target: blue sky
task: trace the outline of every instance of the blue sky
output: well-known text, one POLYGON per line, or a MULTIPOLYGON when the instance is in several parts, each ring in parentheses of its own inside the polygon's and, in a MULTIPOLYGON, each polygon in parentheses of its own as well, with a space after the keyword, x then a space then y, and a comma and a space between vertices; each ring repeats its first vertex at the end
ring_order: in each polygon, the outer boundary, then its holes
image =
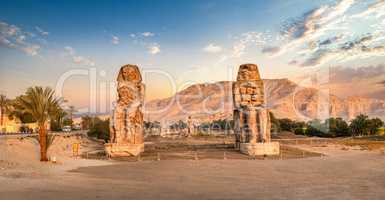
MULTIPOLYGON (((120 66, 127 63, 138 64, 143 70, 152 69, 164 71, 174 78, 177 87, 192 83, 231 80, 239 64, 250 62, 258 64, 264 78, 289 78, 325 67, 336 66, 349 67, 353 69, 377 66, 385 62, 384 49, 385 1, 323 0, 310 1, 306 0, 239 1, 221 0, 213 1, 193 0, 187 1, 169 0, 159 1, 2 1, 0 9, 0 58, 1 86, 0 91, 11 96, 18 95, 31 85, 45 85, 54 87, 60 77, 69 70, 94 68, 104 76, 98 76, 98 81, 113 81, 120 66)), ((173 91, 164 88, 165 77, 154 75, 147 80, 150 98, 159 98, 172 95, 173 91)), ((68 98, 80 103, 83 98, 71 93, 87 90, 87 81, 75 76, 68 84, 67 91, 68 98)))

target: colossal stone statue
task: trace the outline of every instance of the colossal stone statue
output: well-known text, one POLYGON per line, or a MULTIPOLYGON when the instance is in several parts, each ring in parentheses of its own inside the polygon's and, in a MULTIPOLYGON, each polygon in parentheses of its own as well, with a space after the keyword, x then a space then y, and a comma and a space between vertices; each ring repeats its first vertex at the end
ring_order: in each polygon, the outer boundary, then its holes
POLYGON ((234 120, 235 146, 236 148, 241 150, 241 152, 251 155, 264 155, 279 154, 279 143, 271 143, 270 129, 271 125, 269 111, 265 106, 264 97, 264 88, 262 79, 260 77, 257 65, 251 64, 244 64, 239 67, 239 69, 236 82, 233 83, 232 92, 233 90, 233 99, 234 111, 233 116, 234 120))
POLYGON ((107 154, 112 157, 137 155, 144 151, 143 132, 143 118, 142 107, 144 100, 144 93, 145 87, 142 81, 141 75, 138 66, 129 64, 122 67, 119 72, 117 80, 118 84, 117 85, 118 98, 113 110, 110 122, 110 143, 105 145, 107 154))

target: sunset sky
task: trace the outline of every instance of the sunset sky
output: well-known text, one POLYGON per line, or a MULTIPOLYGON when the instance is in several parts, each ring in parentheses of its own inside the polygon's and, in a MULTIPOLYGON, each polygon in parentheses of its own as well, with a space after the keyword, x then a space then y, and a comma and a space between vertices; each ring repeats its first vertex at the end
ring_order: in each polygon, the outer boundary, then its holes
POLYGON ((147 88, 147 100, 171 96, 174 92, 194 83, 211 82, 223 80, 233 80, 238 66, 243 63, 257 63, 263 78, 289 78, 293 80, 300 80, 312 73, 327 68, 330 73, 328 85, 343 96, 365 93, 368 97, 385 98, 383 93, 385 74, 385 1, 381 0, 312 0, 285 0, 257 1, 215 0, 118 1, 1 1, 0 12, 0 92, 12 97, 22 94, 27 87, 35 85, 49 86, 55 88, 60 80, 71 74, 64 82, 62 90, 65 98, 77 107, 87 106, 93 93, 90 84, 95 77, 97 102, 104 102, 99 97, 114 93, 110 85, 114 83, 118 69, 125 64, 137 64, 142 70, 147 88), (350 90, 356 85, 357 91, 350 90))

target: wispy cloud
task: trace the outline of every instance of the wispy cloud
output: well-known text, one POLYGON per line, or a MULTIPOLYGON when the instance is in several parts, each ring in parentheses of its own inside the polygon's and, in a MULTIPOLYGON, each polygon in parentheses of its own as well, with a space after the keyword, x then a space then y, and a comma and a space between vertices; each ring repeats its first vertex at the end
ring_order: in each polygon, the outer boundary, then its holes
POLYGON ((232 53, 231 57, 239 58, 240 57, 244 54, 248 46, 260 47, 260 48, 264 46, 270 38, 271 36, 268 34, 260 32, 247 32, 242 34, 241 34, 239 38, 234 44, 232 49, 232 53))
POLYGON ((116 45, 120 43, 120 41, 119 37, 113 35, 111 41, 112 44, 116 45))
POLYGON ((383 77, 385 76, 385 66, 383 63, 382 65, 374 66, 370 66, 354 68, 346 67, 332 67, 330 70, 330 78, 329 78, 331 83, 349 83, 353 81, 361 80, 366 79, 373 79, 373 78, 378 76, 383 77))
POLYGON ((130 33, 129 35, 132 40, 133 43, 137 45, 140 45, 141 47, 146 49, 147 53, 154 55, 159 54, 161 51, 160 44, 155 41, 154 40, 153 36, 155 36, 155 33, 149 32, 141 32, 137 33, 130 33))
POLYGON ((141 35, 145 37, 151 37, 155 35, 154 33, 150 32, 143 32, 141 35))
POLYGON ((71 57, 73 63, 78 64, 89 66, 95 66, 95 62, 90 59, 83 56, 81 56, 77 55, 75 49, 69 46, 65 46, 64 49, 67 55, 71 57))
POLYGON ((160 45, 156 43, 155 43, 153 44, 152 44, 147 47, 147 51, 148 53, 153 55, 157 54, 161 52, 160 47, 160 45))
POLYGON ((209 44, 205 47, 203 49, 204 52, 211 53, 218 53, 222 51, 223 50, 221 46, 213 44, 214 43, 211 43, 209 44))
POLYGON ((38 55, 39 51, 42 47, 36 42, 31 42, 30 40, 33 35, 34 34, 24 31, 15 25, 11 25, 5 22, 0 21, 0 46, 8 48, 13 48, 32 56, 38 55))
POLYGON ((45 36, 49 35, 49 32, 47 32, 41 29, 40 27, 36 26, 35 27, 36 30, 40 35, 45 36))
POLYGON ((265 34, 259 36, 259 44, 255 45, 255 41, 251 41, 250 36, 241 38, 234 46, 234 52, 239 52, 234 55, 240 55, 248 45, 259 46, 262 44, 261 52, 270 56, 275 57, 285 58, 289 57, 288 64, 305 67, 315 67, 324 65, 331 62, 336 63, 341 63, 357 59, 367 58, 373 56, 385 56, 385 28, 380 24, 385 21, 385 0, 377 1, 371 4, 365 1, 345 0, 341 0, 333 4, 324 5, 305 13, 299 17, 286 20, 282 25, 280 35, 277 39, 271 38, 266 39, 265 34))
POLYGON ((328 4, 322 5, 301 15, 301 16, 289 19, 282 24, 281 31, 276 35, 267 31, 263 32, 248 31, 235 38, 231 53, 227 58, 240 58, 251 49, 253 53, 257 53, 259 49, 261 53, 271 58, 284 60, 290 65, 305 67, 317 67, 332 64, 339 64, 350 61, 380 56, 385 56, 385 0, 374 1, 374 3, 368 3, 367 1, 347 0, 339 0, 332 4, 328 4))

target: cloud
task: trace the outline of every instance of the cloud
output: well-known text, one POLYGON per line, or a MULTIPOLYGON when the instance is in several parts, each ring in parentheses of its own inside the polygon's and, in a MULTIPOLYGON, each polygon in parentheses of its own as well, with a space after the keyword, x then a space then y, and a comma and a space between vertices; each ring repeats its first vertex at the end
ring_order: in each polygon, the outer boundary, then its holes
POLYGON ((38 55, 41 48, 41 46, 35 41, 32 42, 31 39, 34 35, 31 33, 23 31, 22 29, 14 25, 11 25, 5 22, 0 21, 0 47, 4 47, 9 48, 16 49, 28 55, 33 56, 38 55))
POLYGON ((269 53, 274 57, 293 57, 288 59, 297 61, 295 65, 305 67, 313 67, 322 66, 332 62, 334 64, 376 56, 385 56, 385 30, 380 22, 385 20, 385 1, 383 0, 367 5, 366 1, 345 0, 341 0, 332 5, 323 5, 310 11, 305 13, 299 17, 286 20, 281 29, 281 35, 285 41, 279 45, 279 49, 273 49, 273 51, 267 47, 262 48, 262 53, 269 53))
POLYGON ((264 33, 260 32, 247 32, 242 34, 241 34, 240 38, 233 44, 232 53, 231 57, 238 58, 240 58, 245 52, 245 51, 249 46, 262 47, 266 44, 268 43, 266 42, 272 39, 270 37, 269 39, 269 34, 264 33))
POLYGON ((292 60, 287 64, 292 65, 297 65, 298 61, 294 60, 292 60))
POLYGON ((304 40, 311 39, 318 34, 322 33, 329 29, 335 29, 334 25, 340 22, 341 18, 350 7, 352 7, 355 1, 353 0, 342 0, 334 6, 329 5, 325 5, 307 12, 300 17, 296 19, 292 19, 287 21, 283 26, 282 32, 288 37, 295 40, 304 40))
POLYGON ((374 38, 373 37, 372 35, 366 35, 368 36, 364 36, 353 41, 346 42, 341 48, 341 50, 349 50, 353 49, 358 46, 365 43, 366 42, 370 41, 374 38))
POLYGON ((72 58, 72 62, 76 64, 80 64, 93 67, 94 65, 95 67, 95 62, 88 58, 81 56, 77 55, 75 49, 69 46, 65 46, 64 49, 67 55, 71 57, 72 58))
POLYGON ((145 37, 151 37, 155 35, 154 33, 150 32, 143 32, 141 35, 145 37))
POLYGON ((65 51, 70 55, 73 56, 71 55, 75 55, 75 51, 72 47, 68 46, 64 47, 65 51))
POLYGON ((116 45, 120 43, 120 41, 119 37, 113 35, 111 41, 112 44, 116 45))
POLYGON ((273 46, 275 47, 267 46, 269 47, 265 47, 262 49, 262 53, 269 53, 273 54, 278 52, 279 50, 280 52, 280 47, 273 46))
POLYGON ((353 82, 359 80, 369 79, 373 79, 376 77, 381 76, 385 76, 385 66, 383 63, 382 65, 374 66, 361 67, 357 68, 343 67, 334 67, 330 68, 330 82, 333 83, 338 83, 353 82))
POLYGON ((73 56, 73 62, 77 64, 83 64, 89 66, 95 66, 95 63, 89 59, 82 56, 73 56))
POLYGON ((351 18, 362 18, 366 19, 370 17, 369 16, 373 15, 379 18, 385 14, 384 12, 385 2, 384 0, 378 0, 373 3, 368 5, 367 7, 368 8, 364 10, 351 16, 351 18))
POLYGON ((341 40, 344 36, 343 34, 340 35, 331 37, 331 38, 324 39, 324 40, 319 42, 318 45, 318 46, 322 47, 320 46, 325 46, 330 45, 341 40))
POLYGON ((21 48, 22 51, 29 55, 33 56, 37 55, 40 48, 40 46, 35 44, 27 46, 21 48))
POLYGON ((161 52, 160 46, 157 42, 153 41, 153 38, 151 37, 155 36, 155 34, 151 32, 144 32, 140 33, 130 33, 129 36, 133 39, 131 39, 134 45, 135 44, 141 46, 141 47, 146 49, 148 53, 153 55, 157 54, 161 52))
POLYGON ((159 45, 156 43, 153 44, 148 46, 147 49, 148 53, 152 54, 153 55, 160 53, 161 49, 160 51, 160 45, 159 45))
POLYGON ((203 51, 209 53, 218 53, 222 51, 222 47, 218 45, 212 44, 212 43, 203 48, 203 51))
POLYGON ((35 28, 38 33, 43 36, 45 36, 49 35, 49 32, 47 32, 41 29, 40 27, 36 26, 35 28))

